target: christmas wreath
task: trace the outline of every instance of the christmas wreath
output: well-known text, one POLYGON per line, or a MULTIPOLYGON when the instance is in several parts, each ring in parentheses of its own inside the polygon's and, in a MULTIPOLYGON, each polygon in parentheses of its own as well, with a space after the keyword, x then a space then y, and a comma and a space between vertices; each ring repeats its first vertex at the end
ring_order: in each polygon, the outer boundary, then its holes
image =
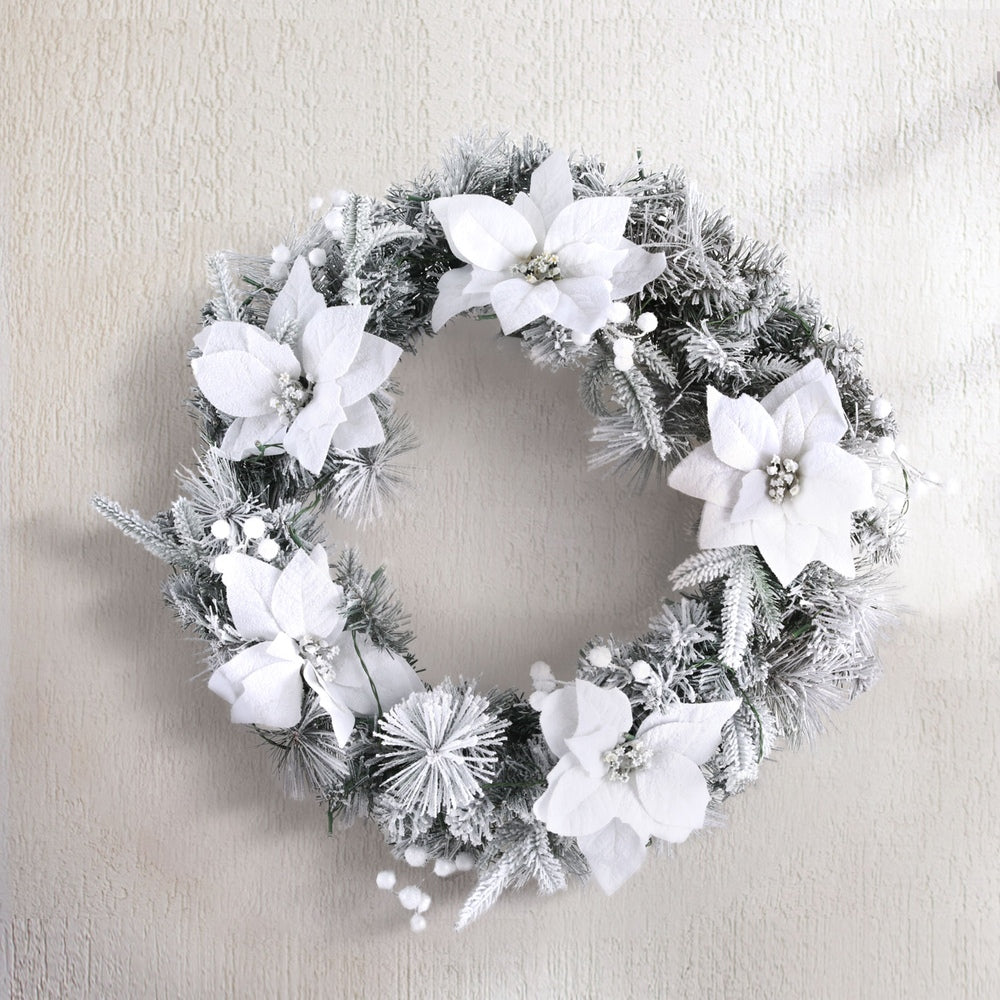
MULTIPOLYGON (((372 820, 397 858, 442 877, 474 869, 478 879, 457 921, 461 928, 493 904, 505 889, 534 882, 543 894, 590 875, 610 893, 639 869, 650 846, 679 843, 717 814, 722 800, 756 780, 761 763, 779 743, 794 745, 817 732, 829 711, 869 687, 879 672, 875 640, 893 615, 886 570, 897 558, 911 472, 896 451, 894 416, 863 375, 861 344, 825 322, 813 299, 791 290, 778 252, 737 232, 727 215, 705 209, 677 169, 649 173, 639 159, 626 176, 612 177, 594 157, 571 160, 541 144, 479 138, 457 142, 439 170, 389 190, 381 201, 341 191, 310 203, 310 223, 264 257, 219 252, 208 261, 214 289, 190 354, 204 448, 195 469, 182 471, 183 495, 149 521, 104 498, 94 501, 103 514, 173 568, 163 593, 182 623, 205 641, 208 688, 231 704, 232 721, 254 727, 272 753, 290 795, 317 795, 333 818, 372 820), (582 400, 594 423, 595 463, 639 483, 662 470, 670 487, 702 501, 696 551, 672 573, 678 596, 665 600, 644 634, 628 639, 597 636, 583 645, 573 679, 560 682, 544 662, 531 666, 531 695, 460 677, 427 686, 415 671, 406 618, 381 570, 369 575, 353 549, 328 554, 322 543, 324 513, 363 522, 377 517, 400 484, 399 456, 413 445, 413 432, 394 404, 392 375, 401 359, 460 313, 495 318, 537 365, 580 369, 582 400)), ((426 926, 427 881, 398 888, 389 869, 377 874, 377 886, 396 891, 416 931, 426 926)))

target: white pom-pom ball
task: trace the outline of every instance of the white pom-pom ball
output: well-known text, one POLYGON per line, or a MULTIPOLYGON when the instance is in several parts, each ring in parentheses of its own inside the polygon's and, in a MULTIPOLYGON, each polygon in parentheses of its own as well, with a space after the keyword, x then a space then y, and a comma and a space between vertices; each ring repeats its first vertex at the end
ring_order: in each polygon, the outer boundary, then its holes
POLYGON ((473 855, 467 852, 460 852, 454 859, 456 870, 460 872, 467 872, 472 870, 475 866, 475 859, 473 855))
POLYGON ((409 866, 414 867, 422 867, 426 864, 427 858, 427 853, 426 849, 418 845, 412 845, 404 851, 404 859, 409 866))
POLYGON ((571 334, 571 340, 574 345, 578 347, 584 347, 590 344, 592 340, 592 334, 578 331, 573 331, 571 334))
POLYGON ((289 263, 291 255, 288 246, 284 244, 280 244, 273 247, 271 253, 272 262, 285 265, 289 263))
POLYGON ((253 540, 262 538, 266 533, 267 529, 267 525, 261 517, 255 515, 246 519, 243 523, 243 533, 249 539, 253 540))
POLYGON ((397 879, 395 872, 388 870, 383 870, 378 873, 376 877, 376 884, 379 889, 389 891, 395 887, 397 879))
POLYGON ((309 251, 308 258, 309 264, 314 267, 322 267, 327 262, 327 252, 321 247, 316 247, 309 251))
POLYGON ((457 870, 455 864, 451 859, 442 858, 436 860, 433 869, 435 875, 444 878, 451 876, 457 870))
POLYGON ((608 313, 608 318, 610 322, 618 324, 626 323, 630 319, 631 313, 627 304, 623 302, 619 301, 613 303, 608 313))
POLYGON ((632 355, 627 354, 625 355, 616 355, 614 359, 614 367, 618 370, 624 372, 634 368, 634 361, 632 355))
POLYGON ((412 885, 408 885, 399 891, 398 896, 400 904, 405 908, 411 910, 417 910, 420 904, 424 894, 418 886, 412 885))
POLYGON ((897 443, 895 446, 895 453, 898 458, 905 461, 909 456, 909 448, 904 444, 897 443))
POLYGON ((894 452, 896 447, 894 438, 890 436, 885 436, 877 439, 875 446, 877 454, 882 457, 890 457, 894 452))
POLYGON ((643 683, 647 681, 652 677, 653 672, 651 665, 647 661, 639 660, 631 664, 630 671, 635 682, 643 683))
POLYGON ((323 221, 325 227, 335 239, 340 239, 343 235, 343 213, 341 209, 335 208, 325 216, 323 221))
POLYGON ((425 892, 423 892, 417 907, 417 912, 423 914, 430 908, 432 901, 431 896, 425 892))
POLYGON ((587 658, 588 662, 594 667, 600 669, 606 668, 610 666, 612 662, 612 651, 606 646, 601 645, 593 647, 588 653, 587 658))
POLYGON ((556 686, 554 675, 551 667, 543 661, 536 661, 530 668, 530 674, 535 691, 552 692, 556 686))
POLYGON ((874 397, 869 404, 869 410, 872 417, 876 420, 884 420, 892 413, 892 407, 890 402, 883 397, 874 397))
POLYGON ((314 196, 309 199, 308 208, 311 213, 318 213, 323 206, 325 200, 320 196, 314 196))
POLYGON ((658 327, 658 321, 656 316, 648 312, 644 312, 637 317, 636 321, 636 325, 639 330, 644 333, 650 333, 658 327))
POLYGON ((268 562, 272 561, 280 554, 280 546, 273 538, 264 538, 257 544, 256 553, 259 558, 268 562))
POLYGON ((631 357, 634 353, 635 349, 635 345, 634 341, 627 337, 619 337, 614 340, 612 345, 615 356, 626 356, 631 357))
POLYGON ((540 713, 546 701, 550 696, 551 692, 536 690, 529 695, 528 700, 529 704, 533 710, 540 713))
POLYGON ((425 931, 427 926, 427 922, 425 917, 418 913, 416 913, 411 916, 409 923, 412 932, 419 933, 425 931))
POLYGON ((330 199, 331 205, 338 208, 342 208, 348 204, 351 198, 351 192, 343 189, 335 189, 330 194, 330 199))
POLYGON ((229 521, 225 519, 217 519, 211 524, 210 531, 212 536, 219 540, 223 540, 228 538, 230 534, 231 528, 229 521))
POLYGON ((278 281, 286 279, 288 275, 288 269, 286 264, 274 262, 269 266, 269 277, 273 280, 278 281))

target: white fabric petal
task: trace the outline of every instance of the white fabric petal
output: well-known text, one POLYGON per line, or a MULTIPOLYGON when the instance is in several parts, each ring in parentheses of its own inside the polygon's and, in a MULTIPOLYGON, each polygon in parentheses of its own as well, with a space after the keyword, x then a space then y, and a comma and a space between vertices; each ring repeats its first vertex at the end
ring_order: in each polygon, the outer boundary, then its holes
MULTIPOLYGON (((346 408, 366 397, 383 385, 402 354, 402 349, 386 340, 367 333, 363 333, 355 357, 347 371, 339 377, 338 381, 341 388, 341 403, 346 408)), ((325 367, 322 376, 326 377, 325 367)))
POLYGON ((800 493, 786 502, 790 503, 797 519, 825 528, 853 511, 867 509, 877 502, 872 490, 872 472, 866 462, 832 444, 816 444, 799 459, 800 493))
POLYGON ((566 765, 550 773, 548 789, 535 803, 535 815, 542 820, 551 832, 565 836, 578 836, 596 832, 618 815, 620 809, 627 806, 622 795, 632 799, 632 812, 638 811, 638 802, 622 783, 612 783, 597 775, 587 773, 568 756, 566 765))
POLYGON ((441 222, 451 250, 459 259, 485 269, 494 271, 509 268, 528 257, 535 247, 535 235, 530 223, 514 208, 488 196, 478 195, 459 195, 432 201, 429 207, 441 222))
POLYGON ((371 310, 371 306, 338 306, 325 309, 314 316, 304 330, 299 347, 303 369, 313 382, 321 378, 336 378, 347 372, 355 360, 371 310))
MULTIPOLYGON (((675 841, 678 829, 689 832, 703 826, 710 795, 705 778, 697 764, 686 756, 664 749, 655 755, 649 764, 634 775, 638 799, 652 822, 651 834, 669 841, 675 841)), ((681 838, 686 839, 687 833, 681 838)))
POLYGON ((259 339, 271 344, 276 344, 272 337, 262 337, 260 329, 244 322, 236 321, 216 321, 201 330, 193 337, 196 347, 205 355, 224 350, 244 350, 253 353, 252 347, 259 339))
POLYGON ((599 277, 566 278, 552 283, 558 292, 557 305, 547 314, 555 321, 570 330, 585 334, 591 334, 606 323, 611 306, 610 281, 599 277))
POLYGON ((355 725, 355 716, 337 696, 337 691, 327 686, 319 676, 311 663, 306 662, 303 667, 302 675, 304 680, 315 693, 322 709, 328 714, 331 720, 331 727, 341 749, 348 744, 355 725))
POLYGON ((548 228, 563 209, 573 203, 573 181, 567 157, 563 153, 553 152, 533 171, 530 183, 530 197, 541 216, 544 228, 548 228))
POLYGON ((706 763, 715 753, 721 741, 721 733, 724 723, 738 711, 743 702, 740 697, 724 701, 692 704, 674 703, 647 717, 637 732, 637 738, 643 738, 648 745, 658 751, 667 749, 691 759, 697 766, 706 763))
POLYGON ((750 523, 752 537, 765 561, 774 573, 783 587, 787 587, 809 562, 816 558, 815 551, 820 536, 816 526, 794 522, 785 517, 775 520, 750 523))
POLYGON ((596 833, 577 838, 577 842, 589 865, 594 879, 606 894, 611 895, 641 867, 645 859, 646 843, 633 829, 616 819, 596 833))
POLYGON ((773 419, 779 435, 780 443, 779 453, 784 457, 797 457, 804 451, 817 443, 833 443, 839 441, 848 427, 838 396, 830 397, 832 378, 827 375, 806 385, 780 404, 773 412, 773 419))
POLYGON ((297 639, 306 637, 321 638, 342 630, 344 619, 339 610, 344 598, 343 589, 331 580, 328 569, 320 566, 305 552, 300 549, 282 571, 272 593, 271 608, 275 620, 283 632, 297 639))
POLYGON ((544 252, 558 254, 563 247, 575 243, 595 243, 612 250, 619 249, 628 215, 631 200, 627 197, 600 197, 585 198, 572 202, 560 211, 549 226, 544 245, 544 252))
POLYGON ((839 523, 831 523, 828 528, 820 529, 814 557, 847 579, 853 579, 856 575, 856 570, 851 535, 851 524, 849 518, 841 518, 839 523))
POLYGON ((335 428, 333 436, 333 446, 342 451, 351 451, 366 447, 372 447, 385 441, 385 432, 376 410, 370 399, 366 397, 345 408, 345 419, 335 428))
POLYGON ((246 639, 273 639, 280 630, 271 611, 272 596, 280 574, 279 569, 261 560, 239 553, 229 553, 216 558, 216 568, 221 572, 228 605, 233 622, 240 635, 246 639))
POLYGON ((779 438, 772 418, 757 401, 746 395, 733 399, 725 396, 710 385, 707 389, 707 410, 713 450, 720 460, 731 467, 745 471, 763 467, 778 450, 779 438))
POLYGON ((734 523, 781 518, 787 515, 788 500, 781 504, 774 501, 769 495, 770 482, 767 474, 763 470, 755 469, 743 474, 738 498, 730 514, 730 520, 734 523))
POLYGON ((291 322, 298 332, 302 332, 313 317, 327 307, 322 295, 313 288, 310 271, 306 258, 300 256, 293 265, 288 278, 272 304, 265 327, 269 334, 277 334, 286 322, 291 322))
POLYGON ((551 314, 559 300, 559 292, 554 281, 542 281, 534 285, 521 278, 511 278, 495 286, 492 291, 490 301, 499 320, 504 334, 511 334, 535 319, 551 314))
POLYGON ((546 223, 538 206, 531 197, 522 192, 517 194, 512 207, 522 215, 531 226, 535 236, 536 244, 536 249, 542 245, 545 237, 546 223))
POLYGON ((626 256, 616 267, 611 276, 612 288, 612 299, 617 300, 637 293, 662 273, 666 265, 666 261, 664 252, 650 253, 628 240, 623 240, 620 247, 626 250, 626 256))
POLYGON ((696 448, 677 465, 668 476, 668 485, 682 493, 725 507, 734 507, 741 491, 742 473, 717 459, 711 444, 703 444, 696 448))
POLYGON ((225 457, 237 461, 259 453, 258 442, 265 446, 265 454, 284 447, 285 423, 273 409, 270 414, 251 417, 238 417, 233 420, 219 445, 219 449, 225 457))
POLYGON ((551 750, 558 758, 562 758, 570 752, 565 739, 573 735, 577 727, 578 717, 576 683, 558 688, 547 696, 540 712, 540 726, 544 737, 551 750))
POLYGON ((706 502, 702 512, 699 528, 698 543, 701 548, 723 548, 746 544, 754 544, 750 522, 733 523, 731 519, 731 509, 706 502))
POLYGON ((821 360, 815 359, 781 382, 765 396, 761 400, 761 405, 770 413, 774 413, 778 406, 796 392, 806 385, 823 377, 826 373, 821 360))
POLYGON ((602 754, 616 745, 620 739, 632 726, 632 710, 627 696, 618 688, 603 688, 581 678, 562 690, 572 692, 572 700, 554 697, 563 692, 554 692, 542 708, 540 723, 542 732, 553 751, 560 754, 556 747, 564 747, 575 755, 583 768, 590 774, 605 774, 607 767, 600 758, 602 754))
POLYGON ((470 265, 443 273, 438 282, 438 295, 432 308, 431 319, 432 329, 436 332, 442 328, 447 321, 460 313, 472 308, 488 305, 490 300, 489 291, 485 290, 474 294, 464 292, 475 269, 470 265))
POLYGON ((274 658, 268 651, 269 642, 258 642, 237 654, 225 663, 216 668, 211 675, 207 685, 210 690, 231 704, 237 699, 242 691, 243 681, 249 674, 259 669, 265 668, 273 662, 274 658))
POLYGON ((624 251, 608 249, 599 244, 574 243, 565 247, 558 253, 558 266, 563 279, 598 277, 604 279, 609 279, 615 268, 625 256, 624 251))
POLYGON ((273 660, 270 664, 254 671, 244 678, 241 692, 233 704, 231 712, 232 723, 251 724, 266 728, 279 729, 292 727, 300 720, 303 689, 299 662, 273 660))
POLYGON ((222 413, 238 417, 251 417, 272 413, 271 400, 280 393, 278 371, 286 371, 295 379, 301 374, 298 362, 288 348, 289 363, 287 369, 273 368, 245 351, 220 351, 191 360, 192 368, 198 387, 211 404, 222 413))
POLYGON ((299 413, 286 430, 284 444, 286 451, 298 460, 301 465, 315 475, 319 475, 329 452, 335 431, 346 420, 346 414, 339 401, 340 395, 339 385, 334 381, 316 384, 311 401, 299 413))
POLYGON ((470 298, 477 298, 486 297, 479 305, 489 305, 489 295, 495 285, 512 278, 512 272, 509 268, 501 271, 492 271, 473 267, 469 265, 466 270, 471 272, 467 283, 463 291, 464 295, 470 298))

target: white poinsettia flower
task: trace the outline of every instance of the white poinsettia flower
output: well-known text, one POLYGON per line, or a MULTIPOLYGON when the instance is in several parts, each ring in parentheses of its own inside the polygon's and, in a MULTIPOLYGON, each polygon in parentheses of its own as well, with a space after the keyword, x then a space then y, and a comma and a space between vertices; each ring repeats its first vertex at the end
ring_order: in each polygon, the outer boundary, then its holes
POLYGON ((529 193, 519 193, 511 206, 485 195, 467 194, 435 199, 429 207, 441 223, 452 252, 468 266, 448 271, 439 280, 439 293, 432 312, 432 327, 437 331, 453 316, 474 307, 492 305, 506 335, 545 315, 570 330, 586 337, 607 323, 613 302, 635 293, 660 274, 666 265, 664 253, 651 254, 623 237, 630 205, 630 198, 597 196, 573 200, 573 180, 566 156, 557 153, 549 156, 532 174, 529 193))
POLYGON ((851 544, 852 513, 874 506, 871 470, 863 460, 844 451, 837 443, 848 429, 835 381, 816 359, 778 385, 759 402, 745 395, 732 399, 708 387, 707 402, 711 441, 693 450, 669 475, 668 483, 677 490, 706 501, 700 523, 699 544, 703 549, 753 544, 785 587, 812 561, 821 561, 845 577, 855 577, 855 567, 851 544))
POLYGON ((369 396, 383 384, 402 353, 399 347, 363 331, 371 309, 367 306, 326 306, 322 295, 314 290, 306 258, 299 257, 272 305, 264 330, 242 322, 221 321, 211 324, 194 338, 202 356, 191 361, 198 387, 217 410, 234 418, 219 447, 225 456, 237 461, 264 449, 283 449, 313 474, 319 474, 331 447, 349 451, 383 442, 384 430, 369 396))
POLYGON ((553 834, 575 837, 599 885, 610 895, 641 867, 650 837, 678 844, 703 825, 710 794, 700 767, 717 751, 723 725, 741 705, 741 699, 705 704, 677 704, 647 717, 633 737, 629 735, 634 721, 629 700, 622 690, 602 688, 582 679, 547 696, 540 714, 542 733, 559 760, 548 776, 548 787, 534 805, 534 813, 553 834))
POLYGON ((231 721, 269 728, 289 728, 298 722, 302 714, 303 681, 315 691, 321 706, 331 717, 333 731, 341 747, 347 744, 358 715, 374 716, 424 687, 408 662, 397 654, 376 648, 367 637, 346 631, 342 613, 343 590, 330 579, 325 550, 317 545, 309 555, 300 550, 283 570, 239 552, 217 557, 234 626, 244 639, 257 641, 217 668, 209 679, 209 688, 232 704, 231 721))

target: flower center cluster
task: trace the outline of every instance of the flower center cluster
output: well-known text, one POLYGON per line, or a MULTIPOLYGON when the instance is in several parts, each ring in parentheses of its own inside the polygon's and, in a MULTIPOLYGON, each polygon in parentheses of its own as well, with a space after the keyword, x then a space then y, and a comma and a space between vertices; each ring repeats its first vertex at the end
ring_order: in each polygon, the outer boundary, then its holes
POLYGON ((520 275, 530 284, 534 284, 547 280, 557 280, 562 277, 559 267, 557 254, 551 253, 537 255, 512 267, 514 273, 520 275))
POLYGON ((781 459, 779 455, 774 455, 764 470, 768 476, 768 494, 772 501, 779 504, 783 502, 787 496, 796 496, 800 489, 800 480, 798 474, 798 463, 792 459, 781 459))
POLYGON ((286 424, 291 424, 312 397, 312 387, 305 378, 297 378, 286 372, 278 374, 279 388, 279 395, 272 397, 270 404, 286 424))
POLYGON ((330 646, 310 637, 306 637, 298 642, 300 653, 314 668, 321 679, 327 682, 332 682, 336 674, 335 659, 340 651, 339 646, 330 646))
POLYGON ((602 760, 609 767, 607 776, 610 781, 623 782, 628 781, 633 772, 643 769, 649 762, 653 752, 639 740, 625 738, 612 749, 605 752, 602 756, 602 760))

